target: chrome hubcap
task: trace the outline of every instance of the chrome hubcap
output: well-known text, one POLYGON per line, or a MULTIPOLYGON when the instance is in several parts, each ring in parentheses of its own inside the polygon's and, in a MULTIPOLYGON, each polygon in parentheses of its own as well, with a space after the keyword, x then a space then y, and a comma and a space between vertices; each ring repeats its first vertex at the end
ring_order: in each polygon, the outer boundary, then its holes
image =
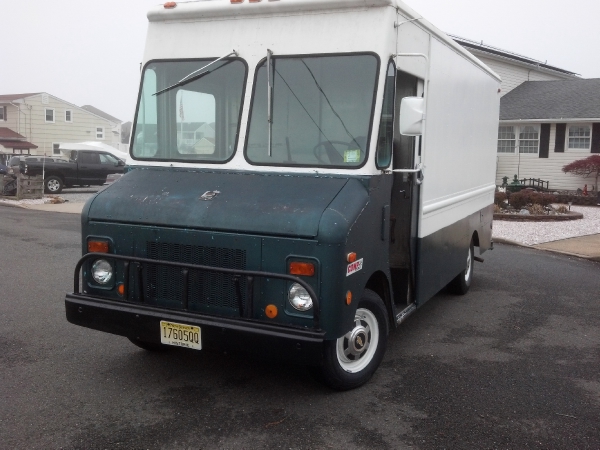
POLYGON ((50 180, 47 184, 48 190, 51 191, 56 191, 59 189, 59 185, 58 181, 54 180, 50 180))
POLYGON ((374 314, 368 309, 359 308, 356 313, 354 325, 353 329, 337 340, 336 347, 337 358, 341 368, 347 372, 354 373, 361 371, 371 362, 376 351, 379 339, 379 328, 377 320, 374 314))

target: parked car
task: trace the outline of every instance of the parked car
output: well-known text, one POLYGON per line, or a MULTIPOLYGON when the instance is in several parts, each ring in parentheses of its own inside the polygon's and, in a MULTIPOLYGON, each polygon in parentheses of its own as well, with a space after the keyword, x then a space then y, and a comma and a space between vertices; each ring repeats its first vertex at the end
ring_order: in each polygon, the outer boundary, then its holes
POLYGON ((96 185, 100 186, 105 183, 109 174, 118 173, 123 173, 125 164, 122 160, 107 152, 101 151, 89 151, 78 151, 71 155, 75 158, 69 161, 50 158, 39 158, 43 161, 31 160, 27 158, 19 163, 21 173, 28 175, 40 175, 44 172, 44 187, 46 193, 59 194, 64 187, 96 185))

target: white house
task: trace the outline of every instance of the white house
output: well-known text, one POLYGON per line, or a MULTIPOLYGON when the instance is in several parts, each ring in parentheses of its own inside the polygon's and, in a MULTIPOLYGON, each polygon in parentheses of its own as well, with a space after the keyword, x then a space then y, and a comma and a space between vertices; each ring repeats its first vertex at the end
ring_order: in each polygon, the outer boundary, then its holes
POLYGON ((118 148, 121 138, 120 126, 121 121, 92 107, 79 107, 45 92, 35 93, 0 95, 0 127, 5 127, 24 137, 25 140, 33 144, 38 148, 26 148, 15 150, 14 154, 51 155, 60 155, 59 143, 65 142, 97 141, 118 148))
POLYGON ((574 190, 583 188, 586 183, 591 188, 590 180, 562 172, 563 166, 577 159, 582 159, 593 153, 600 153, 600 79, 584 80, 577 74, 525 56, 456 36, 451 37, 472 53, 502 77, 499 127, 497 153, 497 184, 501 184, 504 176, 512 180, 515 173, 519 179, 532 178, 547 181, 551 190, 574 190))

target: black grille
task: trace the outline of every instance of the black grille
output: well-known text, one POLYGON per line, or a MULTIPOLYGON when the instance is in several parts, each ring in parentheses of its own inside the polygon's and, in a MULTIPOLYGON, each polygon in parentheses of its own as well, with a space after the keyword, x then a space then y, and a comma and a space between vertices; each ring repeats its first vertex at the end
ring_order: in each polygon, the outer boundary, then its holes
MULTIPOLYGON (((209 307, 233 309, 239 312, 239 307, 234 279, 233 275, 195 270, 189 270, 188 287, 183 286, 183 276, 180 269, 155 265, 145 265, 144 270, 144 301, 148 303, 167 307, 182 308, 183 289, 188 288, 188 310, 198 310, 202 307, 209 307)), ((147 258, 152 259, 242 270, 246 269, 246 250, 167 243, 147 242, 147 258)), ((246 277, 239 277, 239 291, 245 305, 246 277)))

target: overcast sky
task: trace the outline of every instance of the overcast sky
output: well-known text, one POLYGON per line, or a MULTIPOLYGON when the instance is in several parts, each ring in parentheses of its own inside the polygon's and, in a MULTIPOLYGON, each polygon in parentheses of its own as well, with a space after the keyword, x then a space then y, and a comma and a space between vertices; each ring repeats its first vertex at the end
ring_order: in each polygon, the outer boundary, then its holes
MULTIPOLYGON (((0 46, 0 94, 9 94, 44 91, 79 106, 90 104, 124 121, 133 119, 139 79, 139 64, 142 59, 147 24, 146 13, 149 7, 161 3, 154 0, 64 0, 57 2, 46 0, 0 0, 0 13, 3 42, 0 46)), ((407 0, 408 4, 441 29, 446 32, 524 55, 579 74, 586 78, 600 78, 600 0, 594 0, 506 0, 495 2, 488 0, 407 0)))

